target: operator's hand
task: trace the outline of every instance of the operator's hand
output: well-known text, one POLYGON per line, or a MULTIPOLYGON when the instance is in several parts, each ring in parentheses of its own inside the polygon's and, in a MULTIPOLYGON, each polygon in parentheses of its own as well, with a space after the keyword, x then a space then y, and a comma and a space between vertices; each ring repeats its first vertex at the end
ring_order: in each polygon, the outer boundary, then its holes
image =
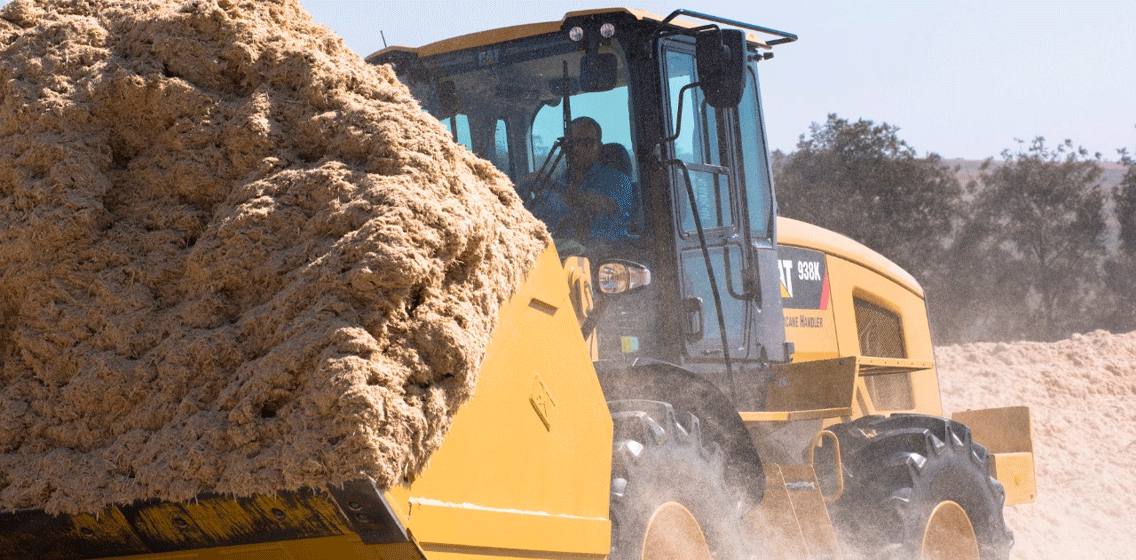
POLYGON ((604 215, 618 212, 619 207, 613 197, 593 190, 588 190, 578 189, 575 197, 581 208, 586 208, 588 212, 594 215, 604 215))

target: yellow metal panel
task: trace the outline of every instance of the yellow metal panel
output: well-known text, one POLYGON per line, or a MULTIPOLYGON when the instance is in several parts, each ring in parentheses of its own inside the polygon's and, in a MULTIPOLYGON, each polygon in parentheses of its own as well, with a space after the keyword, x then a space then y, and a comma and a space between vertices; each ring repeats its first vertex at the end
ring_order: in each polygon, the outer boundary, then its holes
POLYGON ((778 560, 797 560, 807 558, 807 549, 801 527, 795 514, 779 464, 765 463, 764 468, 766 478, 765 493, 760 505, 747 514, 745 519, 749 527, 757 534, 764 535, 761 541, 765 546, 765 557, 778 560))
MULTIPOLYGON (((943 414, 937 376, 933 363, 934 357, 925 302, 920 295, 903 288, 892 279, 853 262, 829 255, 827 259, 830 277, 831 301, 835 316, 838 344, 842 355, 861 355, 855 312, 854 298, 859 298, 894 312, 900 318, 906 356, 906 360, 897 363, 911 370, 910 377, 913 408, 909 411, 938 416, 943 414)), ((873 368, 893 360, 873 357, 861 357, 873 368)))
POLYGON ((1033 452, 1031 410, 1026 406, 1007 407, 962 411, 953 414, 952 419, 968 426, 971 430, 973 438, 993 453, 1033 452))
POLYGON ((813 469, 810 464, 797 464, 795 465, 781 465, 782 472, 795 515, 801 527, 809 558, 840 558, 839 544, 813 469))
POLYGON ((619 8, 576 11, 568 13, 562 20, 525 24, 483 31, 446 39, 414 49, 405 47, 393 46, 376 52, 366 57, 368 62, 386 52, 394 50, 415 52, 422 57, 461 50, 486 46, 503 42, 557 32, 561 29, 564 19, 572 17, 606 13, 619 14, 630 14, 639 19, 653 19, 660 22, 662 18, 643 11, 619 8))
POLYGON ((1025 406, 1008 407, 964 411, 953 413, 952 419, 968 426, 971 430, 973 439, 985 447, 992 455, 991 474, 1002 483, 1006 491, 1006 505, 1032 503, 1036 498, 1036 480, 1032 438, 1032 419, 1030 409, 1025 406))
POLYGON ((772 411, 790 412, 789 420, 820 418, 850 414, 855 380, 856 362, 855 358, 835 358, 831 359, 774 365, 768 393, 766 408, 772 411))
POLYGON ((606 517, 585 518, 534 511, 498 510, 474 506, 470 504, 452 504, 429 501, 414 501, 412 505, 415 523, 414 536, 426 550, 435 545, 474 547, 488 549, 516 549, 573 554, 606 554, 607 548, 596 550, 596 543, 607 543, 610 535, 610 524, 606 517))
POLYGON ((867 375, 909 372, 931 369, 934 367, 934 362, 930 360, 918 360, 894 358, 887 358, 864 356, 860 356, 856 358, 859 362, 861 374, 867 375))
POLYGON ((778 243, 793 246, 818 250, 870 269, 889 278, 903 288, 922 298, 924 294, 923 289, 912 275, 882 255, 862 244, 842 235, 815 225, 783 217, 777 217, 777 229, 778 243))
POLYGON ((242 545, 169 553, 137 555, 122 558, 132 560, 348 560, 413 560, 420 557, 412 553, 413 545, 407 544, 385 545, 364 545, 358 537, 343 536, 292 540, 266 544, 242 545))
MULTIPOLYGON (((783 245, 824 252, 829 284, 828 310, 808 311, 813 314, 828 313, 822 317, 815 317, 809 324, 814 328, 806 329, 787 324, 786 338, 796 346, 793 361, 808 361, 840 356, 862 356, 856 323, 854 298, 859 298, 877 305, 899 316, 906 356, 912 362, 902 367, 911 367, 909 380, 912 388, 911 411, 934 415, 943 415, 926 308, 922 289, 911 275, 878 253, 846 237, 813 225, 778 217, 778 242, 783 245)), ((866 386, 863 393, 857 397, 862 411, 876 408, 868 399, 866 386)), ((861 373, 888 372, 873 363, 864 362, 872 367, 862 368, 861 373)), ((786 320, 801 314, 801 310, 785 309, 786 320)))
POLYGON ((766 411, 750 411, 748 412, 740 412, 739 415, 744 422, 786 422, 790 420, 790 413, 786 411, 776 411, 772 412, 766 411))
POLYGON ((607 554, 610 548, 608 515, 612 422, 569 296, 565 274, 554 248, 549 247, 516 295, 502 308, 500 321, 484 360, 474 396, 455 414, 450 432, 424 472, 406 489, 392 490, 391 495, 408 514, 407 528, 416 539, 429 542, 432 548, 468 547, 469 554, 496 554, 492 550, 531 551, 569 547, 575 553, 607 554))
POLYGON ((793 361, 808 361, 831 358, 839 356, 839 348, 837 342, 836 324, 834 320, 831 305, 826 309, 796 309, 788 308, 784 309, 785 331, 787 341, 794 342, 793 361))
POLYGON ((1006 492, 1006 505, 1014 505, 1034 502, 1036 498, 1036 481, 1034 459, 1033 453, 1027 452, 1018 453, 993 453, 993 476, 1002 483, 1006 492))

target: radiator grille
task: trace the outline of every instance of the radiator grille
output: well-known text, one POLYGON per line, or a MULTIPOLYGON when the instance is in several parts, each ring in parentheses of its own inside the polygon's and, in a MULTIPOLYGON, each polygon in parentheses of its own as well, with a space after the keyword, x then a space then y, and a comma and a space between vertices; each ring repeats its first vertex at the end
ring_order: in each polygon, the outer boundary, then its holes
MULTIPOLYGON (((881 307, 857 298, 854 303, 861 354, 867 356, 890 358, 907 358, 899 316, 881 307)), ((911 410, 914 406, 909 373, 904 372, 863 376, 874 406, 880 410, 911 410)))
POLYGON ((903 341, 901 325, 898 315, 881 307, 855 297, 854 304, 861 355, 888 358, 907 358, 903 341))

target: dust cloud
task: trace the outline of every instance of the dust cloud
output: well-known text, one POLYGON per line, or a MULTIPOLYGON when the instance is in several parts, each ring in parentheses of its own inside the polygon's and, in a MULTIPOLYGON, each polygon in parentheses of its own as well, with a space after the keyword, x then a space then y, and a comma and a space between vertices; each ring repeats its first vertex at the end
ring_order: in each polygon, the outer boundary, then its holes
POLYGON ((425 115, 388 68, 368 65, 292 0, 14 0, 0 14, 0 511, 39 507, 49 512, 96 512, 106 504, 153 498, 184 500, 203 492, 240 495, 329 484, 369 475, 385 487, 417 472, 440 442, 454 411, 469 396, 498 311, 549 241, 545 228, 524 210, 506 177, 455 143, 437 121, 425 115))
POLYGON ((1024 342, 1006 343, 979 343, 935 348, 944 407, 949 412, 978 408, 1023 405, 1031 406, 1038 491, 1036 503, 1006 507, 1006 523, 1014 530, 1016 542, 1010 558, 1035 560, 1128 558, 1136 549, 1136 489, 1136 332, 1118 335, 1098 331, 1051 343, 1024 342))

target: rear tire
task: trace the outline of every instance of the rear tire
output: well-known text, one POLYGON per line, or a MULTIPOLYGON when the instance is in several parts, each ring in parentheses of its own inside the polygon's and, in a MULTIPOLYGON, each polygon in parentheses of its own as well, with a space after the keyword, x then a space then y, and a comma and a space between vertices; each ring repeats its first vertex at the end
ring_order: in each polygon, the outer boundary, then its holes
POLYGON ((614 427, 611 503, 612 539, 611 559, 618 560, 697 558, 718 560, 745 557, 742 536, 740 493, 729 488, 725 482, 723 456, 717 444, 703 445, 699 419, 691 414, 677 415, 671 405, 660 401, 609 401, 614 427))
POLYGON ((1001 483, 989 476, 989 456, 985 448, 972 440, 969 428, 951 420, 929 416, 900 414, 889 417, 873 416, 830 427, 840 442, 845 490, 843 496, 829 505, 829 511, 846 552, 853 558, 881 558, 898 559, 979 557, 983 560, 1006 560, 1013 542, 1012 533, 1006 528, 1003 516, 1005 493, 1001 483))

